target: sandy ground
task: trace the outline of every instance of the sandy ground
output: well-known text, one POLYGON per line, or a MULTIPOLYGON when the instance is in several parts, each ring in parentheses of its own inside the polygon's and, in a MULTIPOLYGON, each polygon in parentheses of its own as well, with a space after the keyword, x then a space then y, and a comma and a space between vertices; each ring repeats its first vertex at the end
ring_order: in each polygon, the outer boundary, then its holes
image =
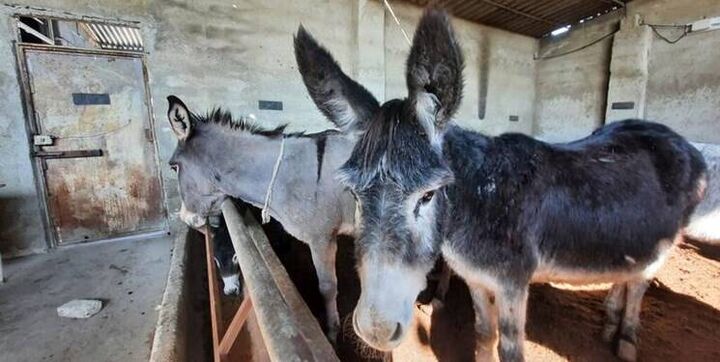
POLYGON ((172 237, 153 239, 82 244, 78 246, 59 248, 49 253, 5 261, 6 283, 0 285, 0 362, 26 361, 148 361, 157 314, 156 306, 160 303, 167 276, 172 245, 172 237), (104 307, 99 313, 87 319, 68 319, 57 317, 56 307, 75 298, 103 299, 104 307))
MULTIPOLYGON (((720 361, 720 247, 689 241, 678 246, 649 289, 643 301, 639 350, 639 361, 720 361)), ((532 286, 528 311, 526 356, 528 361, 616 361, 611 345, 603 342, 600 336, 604 315, 603 302, 606 290, 568 290, 544 284, 532 286)), ((394 361, 473 361, 474 342, 473 313, 469 292, 461 280, 453 278, 450 291, 444 308, 434 311, 428 306, 416 308, 416 316, 413 328, 407 339, 392 355, 394 361)), ((354 335, 347 319, 359 295, 359 285, 353 266, 352 240, 341 240, 338 258, 339 306, 341 317, 346 321, 343 335, 339 339, 338 353, 343 361, 379 360, 384 357, 363 349, 354 335)), ((324 313, 308 249, 305 245, 295 241, 282 242, 288 246, 277 250, 291 276, 316 316, 322 321, 324 313)))

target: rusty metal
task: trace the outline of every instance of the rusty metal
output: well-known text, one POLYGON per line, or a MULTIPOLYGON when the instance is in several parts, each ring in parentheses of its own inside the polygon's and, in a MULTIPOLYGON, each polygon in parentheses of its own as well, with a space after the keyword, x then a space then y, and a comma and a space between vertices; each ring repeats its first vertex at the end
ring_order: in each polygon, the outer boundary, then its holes
POLYGON ((94 149, 92 150, 81 150, 59 151, 38 151, 32 152, 32 157, 38 157, 48 159, 77 158, 98 157, 102 157, 103 153, 102 149, 94 149))
MULTIPOLYGON (((22 104, 26 122, 26 127, 28 135, 28 141, 32 148, 31 152, 40 151, 39 147, 34 145, 33 136, 38 134, 35 115, 33 111, 32 93, 30 85, 29 74, 25 60, 24 54, 24 47, 15 41, 15 48, 14 48, 21 89, 22 104)), ((34 179, 39 201, 39 205, 42 212, 42 220, 46 243, 47 247, 51 248, 57 246, 57 237, 52 228, 52 223, 48 206, 47 186, 43 174, 46 164, 45 160, 41 158, 32 158, 34 179)), ((18 39, 19 39, 19 28, 15 27, 18 39)), ((19 20, 16 18, 13 20, 17 23, 19 20)))
MULTIPOLYGON (((153 128, 147 90, 145 65, 142 54, 112 51, 79 50, 74 48, 52 46, 22 45, 17 47, 30 138, 35 134, 52 134, 59 143, 54 145, 33 146, 33 154, 50 157, 36 157, 36 174, 44 203, 46 228, 52 247, 60 243, 103 239, 154 231, 167 228, 164 199, 158 167, 157 144, 149 140, 147 129, 153 128), (96 157, 97 161, 83 161, 77 164, 68 163, 94 159, 85 157, 76 161, 63 161, 64 157, 89 156, 97 153, 76 152, 72 149, 109 149, 108 141, 114 136, 101 133, 76 137, 79 125, 74 128, 62 128, 62 121, 46 124, 48 104, 53 103, 46 94, 61 93, 68 97, 69 107, 53 106, 53 112, 74 112, 70 95, 61 91, 49 92, 43 77, 33 80, 27 64, 30 60, 27 54, 32 54, 36 62, 46 58, 52 60, 46 66, 53 71, 44 75, 55 78, 56 69, 68 68, 52 66, 55 57, 69 57, 71 66, 89 59, 105 59, 109 61, 100 68, 89 66, 93 71, 115 75, 107 79, 127 79, 125 86, 106 81, 108 87, 115 87, 115 97, 133 97, 134 115, 121 116, 116 120, 102 116, 95 122, 88 123, 88 127, 109 127, 114 131, 123 127, 110 127, 113 123, 130 123, 129 119, 135 119, 132 129, 125 129, 120 137, 113 142, 114 147, 106 157, 96 157), (97 187, 98 183, 110 185, 113 198, 99 206, 91 203, 101 199, 97 196, 108 194, 97 187), (56 180, 69 178, 83 182, 74 186, 57 184, 56 180), (128 74, 118 78, 125 68, 134 70, 128 74), (44 95, 38 93, 38 86, 45 86, 44 95), (91 197, 87 200, 77 200, 78 197, 91 197), (51 54, 44 58, 34 54, 51 54), (79 215, 77 206, 83 208, 79 215), (103 126, 93 123, 108 123, 103 126), (128 152, 129 147, 135 151, 128 152)), ((99 106, 90 106, 78 113, 78 117, 96 117, 101 115, 99 106)), ((86 74, 85 78, 103 86, 98 74, 94 76, 86 74)), ((36 72, 43 67, 38 62, 32 70, 36 72)), ((76 116, 68 113, 69 120, 76 116)))
MULTIPOLYGON (((595 16, 599 13, 604 14, 614 8, 623 8, 629 0, 509 0, 446 0, 438 3, 455 16, 471 21, 538 38, 543 36, 560 27, 573 24, 590 16, 595 16)), ((427 6, 429 2, 425 0, 404 0, 421 7, 427 6)))
POLYGON ((268 354, 273 361, 339 361, 332 347, 324 335, 318 323, 292 283, 286 271, 273 251, 268 240, 257 221, 248 210, 242 217, 230 199, 222 204, 223 213, 243 275, 246 287, 246 291, 253 303, 256 317, 268 354))

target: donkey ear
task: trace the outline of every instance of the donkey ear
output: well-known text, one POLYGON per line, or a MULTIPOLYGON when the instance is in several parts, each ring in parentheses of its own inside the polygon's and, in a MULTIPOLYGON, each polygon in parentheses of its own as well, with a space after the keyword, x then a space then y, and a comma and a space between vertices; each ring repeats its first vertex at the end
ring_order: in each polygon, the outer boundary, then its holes
POLYGON ((444 11, 434 8, 429 8, 425 12, 415 32, 412 47, 406 65, 406 78, 410 99, 414 104, 418 118, 424 123, 434 124, 436 128, 441 128, 447 123, 457 110, 461 101, 463 82, 462 73, 464 65, 463 55, 447 15, 444 11))
POLYGON ((319 44, 301 25, 294 39, 294 44, 296 60, 305 85, 312 99, 321 112, 343 132, 349 132, 363 130, 366 124, 372 116, 379 108, 378 102, 371 93, 344 73, 328 51, 319 44))
POLYGON ((183 102, 177 97, 173 95, 167 96, 167 99, 169 104, 168 117, 170 123, 173 131, 179 140, 184 141, 190 136, 192 128, 192 123, 189 111, 183 102))

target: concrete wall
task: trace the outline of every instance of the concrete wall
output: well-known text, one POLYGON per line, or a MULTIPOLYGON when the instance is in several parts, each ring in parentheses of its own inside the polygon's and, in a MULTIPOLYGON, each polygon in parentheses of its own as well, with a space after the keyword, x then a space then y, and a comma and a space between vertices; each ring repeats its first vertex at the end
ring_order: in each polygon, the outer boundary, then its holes
POLYGON ((537 79, 536 86, 537 100, 535 116, 534 135, 548 141, 564 141, 583 137, 604 123, 607 91, 609 79, 610 52, 613 42, 613 36, 605 37, 617 29, 620 13, 603 17, 599 20, 576 25, 573 30, 562 35, 545 37, 540 42, 539 58, 548 58, 537 60, 537 79), (582 50, 574 51, 579 48, 604 37, 605 38, 596 44, 582 50))
MULTIPOLYGON (((505 132, 522 132, 530 135, 532 130, 535 96, 534 81, 536 68, 532 56, 537 47, 537 40, 455 18, 453 25, 465 56, 466 64, 464 75, 465 83, 463 101, 455 118, 460 125, 493 135, 505 132), (509 122, 510 115, 518 116, 518 121, 509 122), (484 107, 484 117, 479 116, 484 107)), ((399 98, 407 96, 405 77, 405 62, 409 52, 409 46, 394 20, 388 15, 385 19, 385 91, 387 98, 399 98)), ((422 14, 422 10, 396 1, 394 6, 401 24, 410 37, 422 14)))
MULTIPOLYGON (((0 251, 6 256, 38 252, 46 247, 41 221, 42 215, 34 184, 14 54, 15 31, 12 16, 19 13, 73 17, 94 17, 138 22, 144 37, 161 170, 165 185, 170 213, 178 210, 178 196, 174 174, 165 166, 175 146, 175 139, 167 125, 165 97, 170 94, 179 95, 193 110, 204 111, 215 105, 225 106, 237 114, 255 114, 259 121, 269 127, 289 122, 292 130, 318 131, 330 127, 309 99, 296 69, 292 48, 292 36, 301 22, 333 53, 344 69, 367 87, 380 99, 405 96, 404 63, 408 48, 393 20, 384 11, 380 2, 364 0, 312 0, 308 1, 252 0, 235 1, 145 0, 35 0, 19 2, 18 6, 0 5, 0 153, 0 182, 8 185, 0 190, 0 251), (283 101, 284 111, 260 111, 257 105, 259 99, 283 101)), ((532 128, 535 68, 532 56, 538 45, 534 39, 458 20, 455 24, 466 52, 466 97, 458 117, 461 124, 492 133, 511 130, 529 133, 532 128), (478 118, 480 94, 487 94, 484 120, 478 118), (519 122, 508 122, 508 115, 519 115, 519 122)), ((419 9, 395 2, 396 12, 410 36, 421 13, 419 9)))
MULTIPOLYGON (((637 0, 628 4, 626 14, 621 11, 575 26, 568 34, 542 39, 539 51, 541 55, 555 54, 584 45, 620 27, 620 31, 612 37, 573 54, 552 59, 537 61, 537 103, 534 128, 538 137, 559 141, 575 139, 607 121, 638 117, 656 121, 672 127, 692 141, 716 144, 720 143, 720 50, 720 31, 691 34, 675 44, 668 44, 655 35, 648 26, 639 25, 637 19, 654 24, 685 24, 707 17, 720 16, 720 2, 711 0, 698 1, 692 0, 637 0), (636 102, 632 110, 612 110, 612 102, 636 102)), ((678 30, 660 29, 663 34, 672 39, 679 35, 678 30)))

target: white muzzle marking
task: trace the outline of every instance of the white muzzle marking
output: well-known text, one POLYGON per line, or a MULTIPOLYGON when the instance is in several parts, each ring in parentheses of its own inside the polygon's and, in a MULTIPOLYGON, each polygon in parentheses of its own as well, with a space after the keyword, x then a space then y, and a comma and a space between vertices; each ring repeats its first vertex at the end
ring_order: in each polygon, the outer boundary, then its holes
POLYGON ((223 283, 223 291, 225 295, 229 295, 238 294, 240 290, 239 274, 235 274, 226 277, 222 277, 223 283))
POLYGON ((190 211, 185 207, 184 203, 182 203, 181 208, 179 212, 179 216, 181 220, 189 226, 202 232, 202 228, 206 225, 206 219, 197 214, 190 211))

